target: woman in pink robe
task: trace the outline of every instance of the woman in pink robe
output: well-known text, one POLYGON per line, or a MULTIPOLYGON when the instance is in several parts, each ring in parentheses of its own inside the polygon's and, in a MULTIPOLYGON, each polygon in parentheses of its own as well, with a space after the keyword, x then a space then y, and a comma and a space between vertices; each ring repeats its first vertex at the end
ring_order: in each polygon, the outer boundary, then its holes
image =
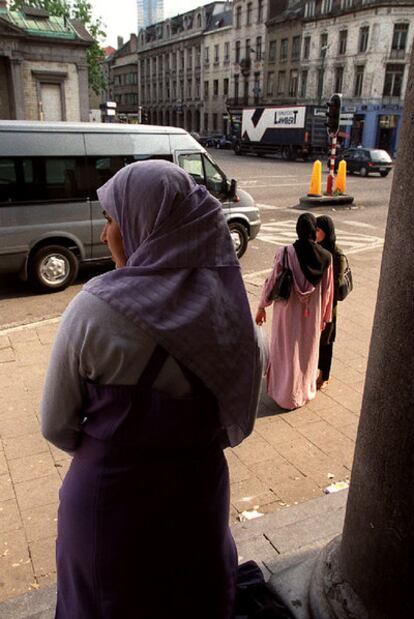
POLYGON ((301 407, 316 396, 316 388, 320 334, 326 324, 332 320, 333 278, 330 254, 316 244, 316 218, 307 212, 299 217, 297 224, 298 241, 287 247, 288 265, 293 275, 293 285, 289 299, 272 302, 269 297, 275 283, 283 268, 283 260, 284 246, 277 251, 272 272, 265 282, 256 316, 256 322, 260 325, 266 321, 266 308, 273 303, 273 321, 270 342, 270 353, 267 371, 267 393, 281 408, 290 409, 301 407))

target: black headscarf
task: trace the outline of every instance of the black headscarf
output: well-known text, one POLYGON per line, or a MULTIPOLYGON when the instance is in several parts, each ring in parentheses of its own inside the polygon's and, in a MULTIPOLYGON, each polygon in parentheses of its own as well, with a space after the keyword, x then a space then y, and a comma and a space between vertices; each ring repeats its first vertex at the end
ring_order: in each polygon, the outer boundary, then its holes
POLYGON ((302 271, 309 282, 315 286, 320 282, 325 271, 328 267, 331 261, 329 252, 316 243, 316 233, 317 221, 314 215, 307 213, 303 213, 298 219, 296 229, 298 239, 294 244, 295 249, 302 271))
POLYGON ((320 216, 316 218, 317 227, 321 229, 325 234, 325 238, 321 241, 319 243, 323 248, 327 250, 332 254, 334 254, 336 249, 336 237, 334 223, 331 217, 327 216, 320 216))

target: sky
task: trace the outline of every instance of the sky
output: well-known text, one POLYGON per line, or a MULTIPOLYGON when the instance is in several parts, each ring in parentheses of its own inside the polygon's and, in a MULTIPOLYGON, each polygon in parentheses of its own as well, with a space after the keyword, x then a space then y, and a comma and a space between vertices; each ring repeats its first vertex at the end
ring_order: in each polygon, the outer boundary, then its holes
MULTIPOLYGON (((104 45, 110 45, 117 48, 117 35, 123 36, 125 42, 129 37, 132 32, 136 32, 137 24, 137 19, 136 0, 90 0, 93 7, 94 17, 101 17, 104 24, 107 35, 104 45)), ((205 4, 210 0, 164 0, 164 9, 165 17, 170 17, 205 4)))

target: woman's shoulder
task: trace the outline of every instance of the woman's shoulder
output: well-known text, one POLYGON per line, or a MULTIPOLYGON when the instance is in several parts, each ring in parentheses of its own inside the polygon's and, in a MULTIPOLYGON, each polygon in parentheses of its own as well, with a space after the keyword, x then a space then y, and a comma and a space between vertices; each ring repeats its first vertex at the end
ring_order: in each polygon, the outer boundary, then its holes
POLYGON ((137 337, 138 333, 142 331, 138 325, 133 322, 114 308, 106 301, 96 295, 82 289, 74 298, 67 307, 62 317, 61 325, 61 329, 75 338, 77 333, 82 338, 95 332, 104 333, 106 338, 115 332, 126 332, 133 337, 137 337))

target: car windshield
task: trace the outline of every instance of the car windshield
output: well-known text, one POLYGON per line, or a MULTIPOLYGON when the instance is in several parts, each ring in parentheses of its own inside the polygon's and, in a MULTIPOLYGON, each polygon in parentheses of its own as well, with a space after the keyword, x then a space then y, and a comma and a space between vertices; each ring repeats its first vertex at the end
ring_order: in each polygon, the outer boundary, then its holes
POLYGON ((371 153, 371 158, 373 162, 386 163, 391 163, 392 161, 391 157, 389 155, 386 151, 382 150, 372 150, 371 153))

